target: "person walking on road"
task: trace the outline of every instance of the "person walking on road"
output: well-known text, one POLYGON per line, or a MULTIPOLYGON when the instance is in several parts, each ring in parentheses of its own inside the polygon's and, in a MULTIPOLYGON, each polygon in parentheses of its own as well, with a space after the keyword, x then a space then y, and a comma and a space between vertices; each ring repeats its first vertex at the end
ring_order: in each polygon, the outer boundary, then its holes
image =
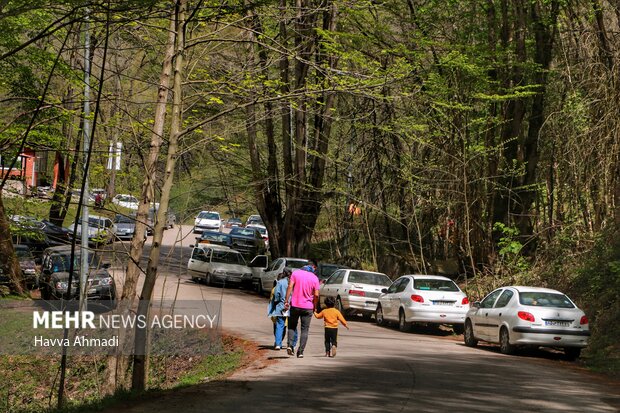
POLYGON ((280 350, 282 346, 282 342, 286 332, 285 330, 287 317, 285 309, 285 299, 291 273, 291 272, 285 269, 283 273, 282 278, 278 280, 272 292, 271 299, 269 303, 269 315, 272 319, 274 323, 274 350, 280 350))
POLYGON ((285 305, 285 310, 290 309, 290 317, 288 323, 288 340, 287 351, 289 355, 293 356, 296 337, 297 324, 301 321, 300 338, 300 342, 297 352, 297 357, 302 359, 307 341, 309 330, 311 320, 318 301, 320 284, 316 274, 316 266, 312 265, 306 265, 300 269, 294 270, 290 278, 286 294, 285 305))
POLYGON ((314 316, 319 319, 324 319, 325 335, 325 349, 327 357, 335 357, 337 349, 338 321, 346 328, 349 329, 346 321, 341 313, 338 309, 334 308, 335 304, 335 299, 332 297, 326 297, 325 302, 326 308, 319 313, 314 312, 314 316))

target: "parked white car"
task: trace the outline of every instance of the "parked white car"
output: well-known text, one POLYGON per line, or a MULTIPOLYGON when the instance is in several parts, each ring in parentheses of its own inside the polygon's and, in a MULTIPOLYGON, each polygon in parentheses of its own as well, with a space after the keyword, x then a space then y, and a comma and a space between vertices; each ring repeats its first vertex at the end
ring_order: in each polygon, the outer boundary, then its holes
POLYGON ((470 307, 468 298, 452 280, 446 277, 433 275, 404 275, 399 278, 380 296, 376 312, 376 323, 381 325, 388 321, 398 321, 400 331, 408 331, 413 323, 438 324, 450 324, 457 335, 462 333, 466 314, 470 307))
POLYGON ((258 272, 255 271, 253 281, 259 294, 268 294, 274 286, 274 282, 281 276, 286 268, 292 270, 300 268, 308 264, 308 259, 285 257, 281 257, 271 262, 265 269, 258 272))
POLYGON ((382 293, 382 289, 390 286, 391 280, 387 275, 382 273, 349 269, 338 269, 321 285, 319 301, 323 308, 326 297, 333 297, 335 300, 335 307, 343 313, 352 314, 361 314, 368 317, 376 313, 378 298, 382 293))
POLYGON ((590 334, 588 317, 566 295, 556 290, 534 287, 509 286, 495 289, 481 301, 473 303, 466 317, 464 339, 466 346, 475 347, 479 340, 500 344, 500 351, 505 354, 512 354, 517 346, 538 346, 563 348, 566 358, 573 360, 579 356, 582 348, 587 346, 590 334))
POLYGON ((241 284, 243 280, 251 277, 251 271, 240 253, 228 247, 214 244, 199 244, 193 248, 191 257, 188 262, 188 271, 193 281, 197 282, 203 280, 207 285, 211 285, 215 283, 225 284, 241 284))
POLYGON ((119 206, 133 210, 137 210, 139 205, 139 200, 134 196, 127 194, 119 194, 112 198, 112 203, 119 206))
MULTIPOLYGON (((112 242, 116 238, 117 228, 115 223, 110 218, 94 215, 89 215, 87 228, 89 243, 96 244, 103 244, 112 242)), ((72 230, 77 223, 77 237, 82 238, 82 221, 81 219, 72 225, 70 229, 72 230)))
POLYGON ((222 225, 221 217, 219 213, 215 211, 201 211, 195 219, 193 233, 199 233, 205 230, 213 230, 221 232, 223 223, 222 225))

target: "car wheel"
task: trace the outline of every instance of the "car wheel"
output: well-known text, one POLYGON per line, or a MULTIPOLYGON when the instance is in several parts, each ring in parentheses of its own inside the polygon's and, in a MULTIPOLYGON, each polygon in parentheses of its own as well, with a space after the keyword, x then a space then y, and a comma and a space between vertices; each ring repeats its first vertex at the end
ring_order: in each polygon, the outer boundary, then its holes
POLYGON ((501 353, 508 355, 513 354, 514 352, 514 347, 509 341, 510 339, 508 330, 505 326, 501 328, 500 333, 500 349, 501 353))
POLYGON ((212 282, 212 277, 210 273, 207 273, 205 281, 206 285, 211 286, 213 281, 212 282))
POLYGON ((454 333, 458 335, 460 335, 464 333, 464 326, 460 324, 454 324, 452 327, 454 333))
POLYGON ((342 313, 343 313, 343 308, 342 303, 340 298, 338 297, 335 304, 335 308, 342 313))
POLYGON ((470 347, 474 347, 478 344, 478 340, 474 337, 473 327, 470 320, 467 320, 464 327, 464 342, 466 346, 470 347))
POLYGON ((411 323, 407 322, 406 319, 405 314, 403 309, 401 308, 399 312, 399 330, 402 332, 408 332, 411 328, 411 323))
POLYGON ((376 322, 377 325, 381 326, 385 324, 385 319, 384 321, 383 313, 381 305, 378 305, 377 307, 375 316, 376 322))
POLYGON ((199 283, 199 279, 197 277, 193 276, 191 278, 192 281, 198 284, 199 283))
POLYGON ((565 359, 571 361, 573 361, 580 357, 581 352, 581 348, 575 347, 565 347, 564 350, 565 359))

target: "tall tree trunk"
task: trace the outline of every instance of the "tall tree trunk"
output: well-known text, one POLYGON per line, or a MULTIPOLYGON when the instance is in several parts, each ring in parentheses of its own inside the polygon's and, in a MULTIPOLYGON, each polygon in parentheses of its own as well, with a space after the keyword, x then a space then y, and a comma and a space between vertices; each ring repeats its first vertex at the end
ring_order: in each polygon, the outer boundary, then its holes
MULTIPOLYGON (((144 283, 137 312, 138 317, 148 315, 151 300, 157 277, 157 268, 159 264, 160 248, 169 204, 170 194, 174 179, 174 173, 178 151, 178 141, 182 123, 182 76, 184 64, 183 57, 185 39, 184 35, 185 25, 186 0, 178 0, 176 4, 176 44, 173 87, 173 101, 168 150, 164 180, 161 192, 160 206, 157 212, 157 219, 153 235, 153 239, 144 283)), ((148 370, 148 353, 147 338, 148 328, 141 328, 137 325, 136 330, 132 385, 132 390, 144 391, 148 370)))
MULTIPOLYGON (((175 11, 173 10, 170 17, 169 33, 160 76, 157 99, 155 106, 154 121, 151 137, 149 153, 144 163, 145 177, 142 185, 141 198, 137 213, 135 232, 131 242, 128 264, 119 307, 119 313, 124 314, 129 312, 136 294, 138 278, 144 271, 138 266, 143 252, 148 212, 153 199, 155 182, 157 178, 157 159, 159 155, 163 137, 173 57, 175 52, 175 30, 176 26, 175 11)), ((107 384, 110 389, 124 387, 125 383, 125 375, 129 367, 129 357, 122 355, 118 355, 108 360, 108 369, 107 384)), ((121 337, 123 344, 120 348, 126 348, 132 343, 127 343, 128 337, 121 337)))

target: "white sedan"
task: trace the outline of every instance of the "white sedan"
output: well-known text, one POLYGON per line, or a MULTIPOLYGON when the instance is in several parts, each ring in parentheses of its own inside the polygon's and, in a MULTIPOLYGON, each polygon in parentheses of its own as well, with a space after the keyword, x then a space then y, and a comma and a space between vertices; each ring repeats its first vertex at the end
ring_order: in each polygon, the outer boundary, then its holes
POLYGON ((392 280, 385 274, 374 272, 349 269, 338 269, 321 285, 320 292, 320 297, 319 301, 321 306, 325 307, 325 298, 330 297, 335 298, 335 305, 337 309, 344 313, 353 314, 358 313, 364 316, 369 317, 376 312, 378 298, 381 294, 381 290, 390 285, 392 280))
POLYGON ((559 291, 543 288, 515 286, 509 286, 495 289, 481 301, 473 303, 466 317, 464 339, 466 346, 475 347, 479 340, 500 344, 500 351, 505 354, 512 354, 517 346, 542 346, 563 348, 566 357, 571 360, 579 357, 581 349, 587 345, 590 334, 588 317, 568 297, 559 291))
POLYGON ((134 196, 127 194, 118 194, 112 199, 112 203, 120 206, 126 208, 133 210, 137 210, 139 205, 139 200, 134 196))
POLYGON ((456 334, 462 333, 465 316, 469 308, 468 298, 452 280, 446 277, 433 275, 404 275, 397 279, 380 297, 376 312, 376 323, 381 325, 388 321, 398 321, 400 331, 408 331, 413 323, 438 324, 450 324, 456 334))

